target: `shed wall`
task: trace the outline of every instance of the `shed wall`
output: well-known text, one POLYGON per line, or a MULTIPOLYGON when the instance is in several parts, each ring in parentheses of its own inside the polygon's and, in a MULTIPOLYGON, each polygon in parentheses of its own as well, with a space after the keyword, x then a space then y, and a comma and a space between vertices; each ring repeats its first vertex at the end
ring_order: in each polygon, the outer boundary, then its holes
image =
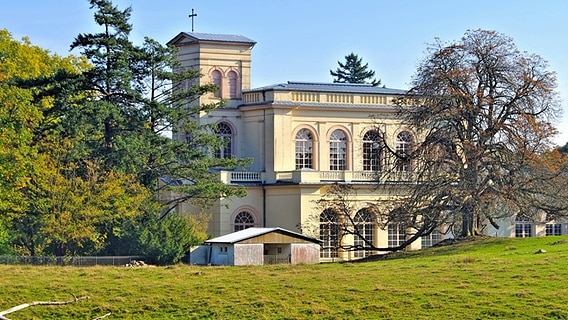
POLYGON ((291 264, 316 264, 320 262, 319 257, 320 259, 320 245, 316 244, 299 244, 291 243, 291 264))
POLYGON ((213 265, 233 265, 234 261, 234 249, 233 245, 229 244, 213 244, 211 247, 211 258, 210 263, 213 265))
POLYGON ((261 244, 265 243, 267 244, 272 243, 270 244, 287 243, 313 243, 313 242, 300 238, 284 234, 277 232, 272 232, 265 234, 261 235, 248 239, 238 242, 241 244, 261 244))
POLYGON ((193 247, 190 249, 189 258, 189 264, 203 265, 207 265, 209 262, 209 257, 211 249, 211 246, 201 245, 199 246, 193 247))
POLYGON ((264 261, 263 253, 264 245, 262 244, 234 244, 234 265, 263 265, 264 261))

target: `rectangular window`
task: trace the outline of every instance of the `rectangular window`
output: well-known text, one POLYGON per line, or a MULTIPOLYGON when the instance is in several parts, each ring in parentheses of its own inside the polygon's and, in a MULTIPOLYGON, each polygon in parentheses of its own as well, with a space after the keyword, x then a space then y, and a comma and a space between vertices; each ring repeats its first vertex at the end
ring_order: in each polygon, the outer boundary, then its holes
POLYGON ((546 224, 546 236, 549 236, 562 235, 562 224, 556 223, 548 223, 550 224, 546 224))
POLYGON ((312 141, 296 141, 295 147, 296 155, 296 169, 308 168, 312 168, 312 141))
POLYGON ((339 237, 339 226, 335 223, 327 224, 320 224, 320 238, 323 242, 323 247, 320 252, 320 258, 334 258, 338 257, 339 237))
POLYGON ((346 152, 345 148, 333 147, 330 150, 330 170, 335 171, 341 171, 346 170, 346 152))
POLYGON ((406 237, 406 226, 403 224, 391 224, 389 225, 388 226, 388 247, 397 247, 399 246, 405 241, 406 237))
POLYGON ((373 143, 365 142, 363 145, 363 171, 380 171, 380 150, 373 143))
POLYGON ((515 226, 515 237, 519 237, 523 238, 528 237, 532 237, 532 228, 533 224, 529 222, 517 222, 515 226))
POLYGON ((426 236, 421 237, 421 245, 422 249, 431 247, 436 244, 442 240, 442 235, 441 233, 437 231, 433 231, 432 233, 426 236))
MULTIPOLYGON (((373 236, 373 231, 374 223, 369 223, 361 224, 357 226, 361 235, 354 235, 354 246, 368 247, 367 243, 373 244, 374 241, 373 236)), ((354 258, 363 258, 371 255, 374 253, 370 250, 361 249, 354 251, 354 258)))

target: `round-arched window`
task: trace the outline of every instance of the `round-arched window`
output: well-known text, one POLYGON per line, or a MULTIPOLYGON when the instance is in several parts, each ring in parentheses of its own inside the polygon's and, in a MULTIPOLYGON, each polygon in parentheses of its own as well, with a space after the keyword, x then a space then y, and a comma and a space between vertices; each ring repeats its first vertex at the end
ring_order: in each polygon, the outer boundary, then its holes
POLYGON ((241 211, 235 216, 234 223, 234 231, 238 231, 246 229, 255 226, 255 223, 253 215, 249 212, 245 211, 241 211))

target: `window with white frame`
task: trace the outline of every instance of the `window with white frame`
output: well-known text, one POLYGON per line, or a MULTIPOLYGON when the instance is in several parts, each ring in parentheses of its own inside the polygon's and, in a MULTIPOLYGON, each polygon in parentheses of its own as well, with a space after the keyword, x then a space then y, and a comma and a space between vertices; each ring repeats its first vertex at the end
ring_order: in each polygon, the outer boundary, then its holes
POLYGON ((407 131, 402 131, 397 135, 396 142, 396 156, 395 167, 396 171, 403 172, 408 172, 412 171, 412 164, 410 159, 410 155, 414 146, 414 139, 411 133, 407 131))
POLYGON ((531 221, 523 215, 522 214, 518 214, 516 218, 515 227, 515 237, 519 237, 523 238, 528 237, 532 237, 533 235, 533 222, 531 221))
POLYGON ((405 224, 401 223, 394 223, 388 225, 388 243, 387 243, 389 248, 396 247, 400 246, 406 239, 406 230, 407 228, 405 224))
POLYGON ((221 144, 215 153, 215 158, 230 158, 232 155, 233 133, 231 128, 226 122, 222 122, 217 125, 217 136, 220 140, 221 144))
POLYGON ((422 236, 421 239, 421 245, 422 249, 431 247, 441 241, 443 237, 442 233, 438 231, 434 230, 434 231, 429 234, 430 235, 422 236))
POLYGON ((320 252, 320 258, 334 258, 338 257, 339 237, 339 219, 338 215, 334 210, 330 209, 325 209, 320 215, 320 240, 322 240, 322 248, 320 252))
POLYGON ((546 236, 549 236, 562 235, 562 224, 558 223, 547 223, 546 226, 546 236))
POLYGON ((354 258, 363 258, 368 256, 372 254, 372 251, 368 249, 362 249, 369 247, 368 243, 374 244, 374 240, 375 220, 371 211, 371 210, 365 208, 358 211, 355 215, 353 219, 355 229, 354 240, 354 247, 363 247, 354 251, 354 258))
POLYGON ((380 135, 378 131, 372 130, 364 134, 363 141, 363 171, 380 171, 382 163, 382 147, 380 135))
POLYGON ((255 223, 253 215, 249 212, 245 211, 241 211, 235 216, 234 223, 234 232, 246 229, 255 226, 255 223))
POLYGON ((295 140, 295 154, 296 156, 295 161, 297 170, 304 168, 313 168, 313 139, 312 135, 310 131, 306 129, 300 129, 296 135, 295 140))
POLYGON ((335 171, 342 171, 347 170, 347 145, 346 134, 341 130, 334 130, 330 137, 330 148, 329 152, 330 164, 330 170, 335 171))

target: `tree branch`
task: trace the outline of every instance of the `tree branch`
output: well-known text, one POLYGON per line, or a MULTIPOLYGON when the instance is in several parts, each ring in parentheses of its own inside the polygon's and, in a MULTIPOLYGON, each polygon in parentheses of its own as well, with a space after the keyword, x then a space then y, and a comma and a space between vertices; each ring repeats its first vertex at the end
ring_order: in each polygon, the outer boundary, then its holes
POLYGON ((29 303, 24 303, 6 310, 0 311, 0 320, 10 320, 9 318, 5 317, 5 315, 18 311, 19 311, 28 307, 36 306, 41 305, 63 305, 77 302, 77 301, 89 299, 89 296, 75 297, 77 296, 73 295, 74 300, 62 301, 37 301, 29 303))

